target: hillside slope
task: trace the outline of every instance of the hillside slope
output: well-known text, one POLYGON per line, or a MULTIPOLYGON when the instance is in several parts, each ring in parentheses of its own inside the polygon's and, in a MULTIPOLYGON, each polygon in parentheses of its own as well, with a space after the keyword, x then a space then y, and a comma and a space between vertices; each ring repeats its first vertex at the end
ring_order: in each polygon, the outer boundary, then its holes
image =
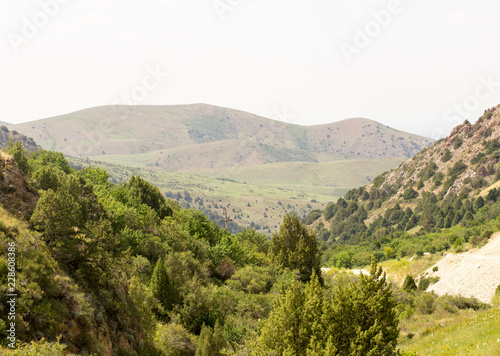
POLYGON ((40 148, 31 137, 28 137, 14 130, 10 131, 7 127, 0 122, 0 149, 4 148, 8 145, 10 138, 21 143, 24 149, 33 152, 39 150, 40 148))
POLYGON ((201 104, 166 106, 108 106, 92 108, 52 118, 8 126, 32 137, 45 149, 56 150, 72 156, 89 157, 113 163, 146 167, 167 171, 219 168, 280 162, 321 162, 352 158, 381 158, 410 157, 433 142, 429 139, 392 129, 376 122, 364 119, 350 119, 326 125, 302 126, 284 123, 237 110, 201 104))
POLYGON ((396 168, 377 177, 367 186, 349 191, 346 196, 335 204, 330 204, 325 210, 322 217, 317 211, 310 221, 320 220, 332 233, 325 237, 332 242, 352 243, 368 238, 380 238, 396 232, 424 230, 430 232, 434 229, 447 228, 473 220, 475 214, 479 213, 482 207, 497 201, 500 194, 496 186, 500 178, 500 106, 489 110, 473 125, 467 122, 455 128, 448 137, 437 142, 429 148, 422 151, 396 168))

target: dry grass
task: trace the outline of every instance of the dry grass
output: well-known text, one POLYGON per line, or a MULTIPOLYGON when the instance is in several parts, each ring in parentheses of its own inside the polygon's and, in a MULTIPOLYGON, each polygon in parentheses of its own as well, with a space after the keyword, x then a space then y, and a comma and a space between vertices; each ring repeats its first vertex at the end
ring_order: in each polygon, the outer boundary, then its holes
POLYGON ((443 257, 440 255, 431 255, 427 256, 408 258, 402 258, 399 260, 391 260, 380 263, 384 270, 387 274, 389 279, 394 283, 400 286, 402 285, 406 276, 409 275, 415 277, 422 273, 443 257))

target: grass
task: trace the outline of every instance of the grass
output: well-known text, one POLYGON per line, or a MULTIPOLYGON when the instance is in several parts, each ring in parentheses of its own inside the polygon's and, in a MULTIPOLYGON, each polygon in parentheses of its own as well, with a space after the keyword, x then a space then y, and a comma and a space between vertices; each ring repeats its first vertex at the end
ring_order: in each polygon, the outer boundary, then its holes
POLYGON ((419 257, 415 257, 411 260, 405 257, 398 260, 390 260, 379 263, 384 269, 388 276, 391 281, 392 282, 400 286, 402 285, 406 276, 409 275, 415 277, 422 273, 433 265, 443 257, 435 253, 430 255, 419 257))
POLYGON ((101 162, 89 161, 82 159, 67 157, 70 162, 84 166, 92 165, 106 169, 115 181, 128 181, 132 174, 139 175, 160 188, 162 192, 171 192, 175 193, 188 191, 193 200, 189 205, 193 208, 206 208, 222 215, 224 207, 228 209, 229 217, 242 227, 249 226, 251 222, 267 228, 263 232, 269 233, 279 226, 285 213, 290 212, 295 212, 301 217, 313 209, 324 209, 327 203, 336 200, 343 192, 333 187, 325 187, 316 190, 296 185, 261 183, 252 183, 224 180, 194 175, 155 171, 133 167, 127 167, 101 162), (195 198, 203 199, 203 206, 194 203, 195 198))
POLYGON ((142 155, 132 155, 126 165, 113 164, 121 161, 115 156, 100 156, 98 161, 67 157, 70 162, 84 166, 92 165, 106 169, 115 181, 128 181, 132 174, 141 176, 160 188, 161 192, 189 192, 193 200, 189 207, 200 209, 204 208, 217 213, 222 216, 223 208, 227 208, 229 217, 240 226, 247 227, 253 222, 262 228, 261 232, 269 234, 279 226, 285 214, 292 212, 302 217, 314 209, 323 209, 330 202, 335 201, 349 189, 365 184, 372 178, 381 172, 397 165, 402 159, 346 160, 320 163, 288 162, 219 169, 204 169, 179 172, 165 172, 139 167, 145 164, 139 160, 140 156, 147 160, 150 153, 142 155), (203 199, 203 206, 198 203, 203 199))
POLYGON ((404 351, 413 352, 419 355, 433 356, 434 355, 472 355, 491 356, 500 355, 500 309, 498 306, 492 309, 476 312, 470 310, 462 311, 451 318, 441 318, 437 315, 422 317, 415 320, 411 328, 414 333, 416 328, 419 334, 411 339, 403 336, 399 347, 404 351))

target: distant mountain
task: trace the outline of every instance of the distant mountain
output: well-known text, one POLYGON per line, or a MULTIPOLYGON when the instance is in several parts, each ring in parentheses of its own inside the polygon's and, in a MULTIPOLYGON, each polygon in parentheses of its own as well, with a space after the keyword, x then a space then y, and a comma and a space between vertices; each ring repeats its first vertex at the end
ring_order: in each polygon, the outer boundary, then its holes
POLYGON ((0 121, 0 149, 6 147, 9 142, 11 138, 17 141, 21 142, 24 148, 32 152, 40 149, 40 145, 39 147, 32 138, 19 133, 15 130, 11 131, 0 121))
POLYGON ((139 167, 147 167, 167 171, 179 171, 220 168, 283 162, 324 162, 347 159, 410 157, 433 143, 430 139, 396 130, 371 120, 356 118, 325 125, 301 126, 280 122, 237 110, 201 104, 166 106, 108 106, 92 108, 56 117, 15 125, 8 126, 32 137, 44 148, 58 151, 77 157, 89 157, 113 163, 139 167))

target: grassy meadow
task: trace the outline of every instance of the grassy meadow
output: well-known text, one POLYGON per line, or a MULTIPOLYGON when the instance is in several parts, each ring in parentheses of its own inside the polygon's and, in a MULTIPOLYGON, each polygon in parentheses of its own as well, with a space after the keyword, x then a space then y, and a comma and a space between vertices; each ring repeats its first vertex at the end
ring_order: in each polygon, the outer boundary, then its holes
MULTIPOLYGON (((287 212, 295 212, 301 217, 315 209, 323 209, 330 202, 335 201, 353 187, 365 184, 376 175, 401 163, 401 159, 348 160, 319 163, 291 162, 247 166, 235 168, 185 171, 181 173, 156 171, 139 167, 141 161, 125 160, 127 166, 114 164, 115 160, 102 161, 112 156, 100 156, 98 161, 67 157, 69 161, 76 165, 86 166, 90 165, 105 168, 116 182, 127 181, 133 175, 139 175, 159 187, 163 193, 171 192, 183 205, 199 209, 206 209, 223 215, 223 207, 227 209, 230 218, 240 226, 245 227, 252 225, 262 232, 269 234, 277 228, 287 212), (187 200, 185 192, 189 193, 187 200)), ((131 155, 130 159, 137 159, 137 155, 131 155)))

